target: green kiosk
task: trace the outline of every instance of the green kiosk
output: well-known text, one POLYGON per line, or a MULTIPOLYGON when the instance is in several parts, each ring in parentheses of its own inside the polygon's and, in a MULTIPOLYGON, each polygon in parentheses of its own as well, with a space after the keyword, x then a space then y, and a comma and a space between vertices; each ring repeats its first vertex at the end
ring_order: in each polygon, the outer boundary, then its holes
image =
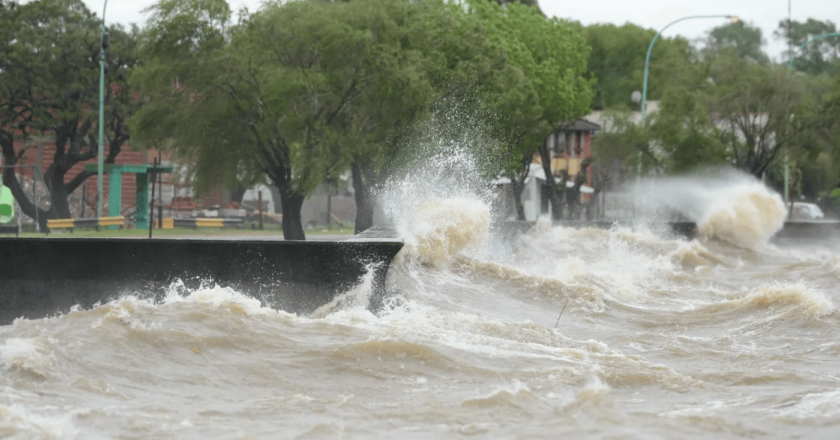
MULTIPOLYGON (((108 217, 121 216, 122 174, 127 173, 135 173, 136 185, 136 204, 138 208, 135 216, 136 229, 149 229, 149 206, 150 198, 149 192, 150 174, 159 173, 171 173, 173 168, 167 165, 120 164, 116 165, 110 164, 104 166, 103 171, 108 173, 109 184, 108 195, 108 217)), ((85 170, 96 173, 98 169, 98 164, 85 164, 85 170)))
POLYGON ((11 190, 7 186, 3 185, 2 176, 0 176, 0 224, 3 224, 11 222, 15 214, 15 201, 11 190))

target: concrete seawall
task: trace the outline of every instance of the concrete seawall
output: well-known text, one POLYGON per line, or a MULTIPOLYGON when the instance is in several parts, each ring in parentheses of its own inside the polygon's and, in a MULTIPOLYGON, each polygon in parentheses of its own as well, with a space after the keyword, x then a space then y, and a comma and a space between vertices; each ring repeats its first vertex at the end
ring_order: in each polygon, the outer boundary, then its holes
MULTIPOLYGON (((840 221, 827 220, 823 221, 801 222, 786 222, 782 230, 775 234, 774 239, 790 240, 805 239, 815 239, 835 237, 840 238, 840 221)), ((651 222, 643 224, 655 233, 670 237, 676 237, 692 239, 697 235, 697 225, 692 222, 651 222)), ((506 221, 493 224, 493 228, 503 237, 507 239, 512 239, 519 234, 526 232, 537 223, 528 221, 506 221)), ((633 223, 628 223, 605 221, 555 221, 551 225, 574 228, 586 228, 609 229, 616 227, 632 227, 633 223)))
POLYGON ((176 280, 181 280, 189 288, 196 288, 203 282, 214 282, 260 299, 266 304, 289 312, 307 313, 328 302, 358 283, 367 272, 370 264, 378 265, 374 270, 374 296, 382 296, 388 267, 403 245, 400 241, 317 242, 275 241, 174 240, 30 238, 0 238, 0 325, 8 325, 17 317, 37 318, 65 312, 75 305, 85 308, 127 294, 161 298, 176 280))

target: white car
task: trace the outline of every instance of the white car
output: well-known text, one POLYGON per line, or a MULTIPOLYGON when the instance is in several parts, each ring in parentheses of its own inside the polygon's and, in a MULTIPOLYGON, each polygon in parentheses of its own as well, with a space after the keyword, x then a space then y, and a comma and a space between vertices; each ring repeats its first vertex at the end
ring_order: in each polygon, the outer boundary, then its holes
POLYGON ((824 219, 824 214, 817 204, 801 202, 794 202, 793 205, 792 215, 789 216, 791 221, 799 221, 820 220, 824 219))

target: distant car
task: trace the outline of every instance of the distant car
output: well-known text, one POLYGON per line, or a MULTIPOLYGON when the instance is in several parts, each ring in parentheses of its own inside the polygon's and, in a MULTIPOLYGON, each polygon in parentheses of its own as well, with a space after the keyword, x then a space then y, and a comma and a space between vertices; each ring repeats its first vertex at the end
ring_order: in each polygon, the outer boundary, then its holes
POLYGON ((793 204, 792 214, 790 217, 790 221, 798 221, 821 220, 825 217, 823 212, 815 203, 795 202, 793 204))

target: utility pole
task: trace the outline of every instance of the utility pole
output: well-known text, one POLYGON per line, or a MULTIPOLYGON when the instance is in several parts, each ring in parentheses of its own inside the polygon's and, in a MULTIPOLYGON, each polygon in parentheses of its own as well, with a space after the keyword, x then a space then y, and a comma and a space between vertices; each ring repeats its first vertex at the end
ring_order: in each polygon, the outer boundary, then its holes
MULTIPOLYGON (((787 29, 788 49, 789 57, 791 58, 788 70, 789 72, 794 56, 792 45, 791 28, 792 21, 791 6, 792 0, 788 0, 788 16, 787 29)), ((788 155, 785 151, 784 164, 784 201, 788 203, 788 193, 790 177, 790 174, 788 162, 788 155)))
POLYGON ((103 200, 103 175, 104 159, 103 155, 104 147, 104 105, 105 83, 105 74, 106 54, 109 47, 109 35, 106 31, 105 24, 105 16, 107 5, 107 0, 104 1, 103 12, 101 27, 100 69, 100 89, 99 112, 99 142, 98 155, 97 186, 97 217, 102 218, 103 200))

